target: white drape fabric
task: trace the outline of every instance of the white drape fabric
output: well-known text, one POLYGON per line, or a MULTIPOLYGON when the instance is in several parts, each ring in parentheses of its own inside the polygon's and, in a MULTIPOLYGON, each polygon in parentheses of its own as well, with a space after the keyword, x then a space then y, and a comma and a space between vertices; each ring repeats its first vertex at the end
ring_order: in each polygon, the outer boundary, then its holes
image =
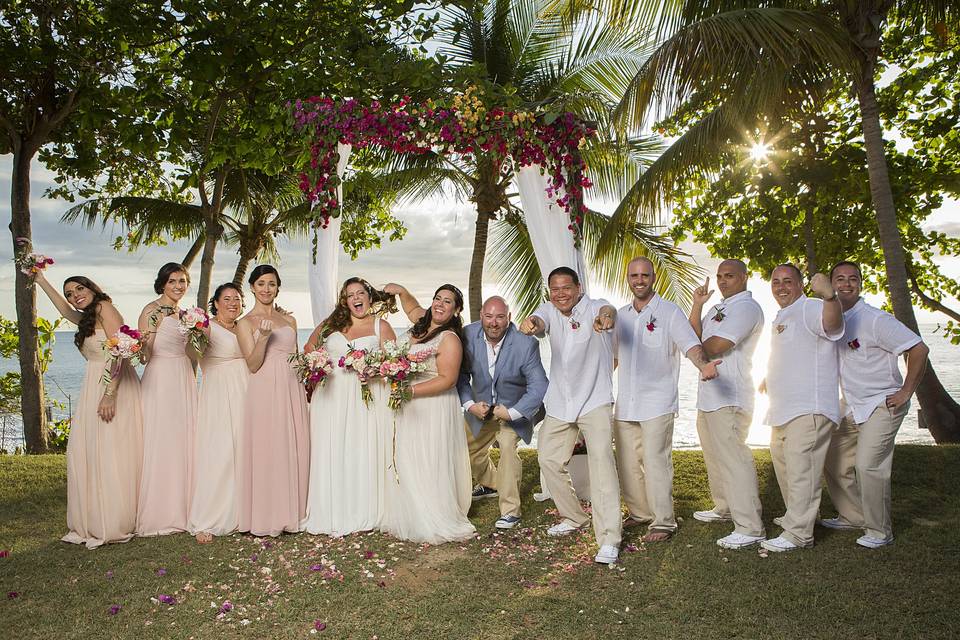
POLYGON ((526 223, 534 249, 540 270, 544 280, 553 269, 564 265, 576 270, 580 277, 584 293, 588 293, 588 282, 585 262, 582 252, 575 247, 567 213, 547 194, 548 178, 540 165, 529 165, 516 171, 516 182, 526 223))
MULTIPOLYGON (((331 313, 335 305, 339 282, 338 265, 340 253, 340 241, 341 217, 332 218, 326 229, 317 229, 317 247, 315 260, 308 260, 308 278, 314 324, 317 325, 331 313)), ((339 161, 337 167, 337 175, 342 180, 349 162, 353 146, 344 144, 338 144, 339 161)), ((337 186, 337 199, 341 206, 343 201, 342 184, 337 186)))

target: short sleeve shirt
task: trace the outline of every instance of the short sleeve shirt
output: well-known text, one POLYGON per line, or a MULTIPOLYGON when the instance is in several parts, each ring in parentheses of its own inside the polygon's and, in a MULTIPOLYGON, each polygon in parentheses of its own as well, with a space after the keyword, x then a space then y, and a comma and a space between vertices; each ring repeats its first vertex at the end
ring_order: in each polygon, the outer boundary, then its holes
POLYGON ((700 343, 686 316, 678 306, 655 295, 639 313, 632 303, 619 309, 616 325, 616 349, 618 364, 618 394, 615 412, 616 419, 626 421, 643 421, 667 414, 676 414, 678 410, 678 382, 681 356, 700 343))
POLYGON ((764 319, 763 311, 749 291, 743 291, 714 305, 702 319, 702 342, 714 336, 728 340, 735 345, 727 352, 710 355, 723 361, 717 367, 718 377, 712 380, 699 382, 697 408, 702 411, 714 411, 726 407, 738 407, 749 412, 753 412, 755 392, 752 374, 752 359, 762 332, 764 319))
POLYGON ((826 333, 822 323, 823 301, 802 295, 789 306, 779 310, 772 324, 770 354, 766 382, 769 405, 766 423, 774 427, 781 426, 802 415, 822 415, 839 424, 841 416, 839 402, 839 358, 836 346, 843 334, 843 326, 835 333, 826 333))
POLYGON ((867 304, 861 298, 856 305, 844 313, 845 331, 838 347, 840 354, 840 382, 845 403, 857 424, 865 423, 876 408, 884 405, 886 397, 898 391, 902 387, 903 381, 897 361, 899 355, 922 341, 920 337, 891 315, 867 304))
POLYGON ((543 401, 548 416, 573 423, 581 416, 603 405, 613 404, 612 378, 613 374, 613 358, 612 331, 598 332, 593 331, 593 323, 603 306, 610 306, 606 300, 590 298, 584 294, 572 310, 570 316, 565 316, 549 301, 542 304, 533 314, 543 321, 551 349, 551 360, 548 390, 543 401))

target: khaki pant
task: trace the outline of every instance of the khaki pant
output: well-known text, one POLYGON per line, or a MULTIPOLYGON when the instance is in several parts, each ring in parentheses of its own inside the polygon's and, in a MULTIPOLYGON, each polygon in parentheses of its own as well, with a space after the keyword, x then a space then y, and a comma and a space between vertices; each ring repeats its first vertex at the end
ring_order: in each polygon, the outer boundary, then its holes
POLYGON ((520 484, 522 473, 522 465, 518 452, 519 436, 514 429, 499 419, 493 418, 484 423, 477 437, 474 437, 469 425, 465 425, 472 473, 476 484, 497 489, 501 516, 509 515, 518 517, 521 515, 520 484), (498 442, 500 450, 499 466, 495 466, 490 458, 489 450, 494 441, 498 442))
POLYGON ((598 544, 619 547, 621 540, 621 524, 620 497, 616 465, 612 445, 612 417, 610 405, 603 405, 581 416, 574 422, 569 422, 547 415, 540 428, 538 439, 538 454, 543 478, 562 518, 571 526, 582 527, 590 520, 577 498, 567 469, 579 432, 583 433, 587 448, 594 531, 598 544))
POLYGON ((677 529, 672 496, 673 467, 672 458, 672 443, 674 420, 673 414, 666 414, 641 422, 616 420, 615 425, 616 455, 621 492, 631 517, 638 521, 650 522, 650 530, 673 531, 677 529))
POLYGON ((865 423, 858 425, 849 418, 845 418, 832 438, 824 470, 824 474, 831 497, 840 517, 855 526, 862 526, 868 536, 886 540, 893 537, 891 517, 891 476, 895 437, 910 405, 905 405, 894 415, 885 407, 877 407, 865 423))
POLYGON ((836 427, 835 423, 825 416, 817 414, 800 416, 783 425, 773 427, 771 433, 771 455, 777 479, 786 507, 782 522, 783 531, 782 536, 800 547, 811 547, 814 543, 813 531, 818 514, 822 487, 822 475, 826 456, 832 434, 836 427))
POLYGON ((714 513, 731 516, 735 526, 734 532, 755 537, 765 535, 764 528, 761 518, 761 506, 756 469, 753 456, 746 442, 752 418, 751 413, 740 408, 731 406, 708 412, 698 410, 697 429, 707 469, 714 513))

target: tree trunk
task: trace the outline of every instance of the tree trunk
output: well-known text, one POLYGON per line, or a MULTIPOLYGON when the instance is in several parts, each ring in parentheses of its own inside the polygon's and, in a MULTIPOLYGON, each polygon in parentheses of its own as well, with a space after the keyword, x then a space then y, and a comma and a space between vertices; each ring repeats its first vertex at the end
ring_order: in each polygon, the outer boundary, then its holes
MULTIPOLYGON (((21 375, 21 409, 26 449, 27 453, 43 453, 48 450, 46 417, 44 407, 45 397, 38 353, 38 338, 35 288, 29 278, 15 268, 16 273, 14 285, 18 332, 19 336, 18 351, 21 375)), ((31 240, 30 199, 30 163, 35 150, 31 146, 21 143, 20 148, 14 150, 11 195, 11 229, 15 252, 18 248, 16 238, 31 240)))
POLYGON ((205 222, 205 229, 199 281, 197 287, 197 307, 206 308, 210 296, 212 272, 214 265, 216 246, 224 230, 219 222, 219 203, 211 206, 204 212, 205 222))
POLYGON ((193 262, 204 246, 205 234, 201 232, 197 237, 189 249, 182 262, 181 263, 185 268, 189 269, 192 265, 193 262))
MULTIPOLYGON (((860 78, 855 87, 860 105, 872 200, 878 225, 880 242, 884 257, 888 291, 895 317, 915 332, 919 333, 909 288, 904 251, 895 208, 885 155, 874 80, 876 53, 868 53, 863 65, 860 78)), ((960 442, 960 407, 943 388, 932 366, 928 367, 920 382, 916 393, 920 406, 920 422, 928 428, 936 443, 960 442)))
POLYGON ((243 281, 245 277, 248 267, 254 256, 252 255, 245 255, 242 250, 239 259, 232 282, 238 287, 242 287, 243 281))
POLYGON ((818 268, 816 254, 816 245, 814 223, 814 215, 809 207, 804 212, 804 219, 803 226, 805 242, 805 250, 807 265, 808 278, 812 278, 812 276, 818 272, 818 268))

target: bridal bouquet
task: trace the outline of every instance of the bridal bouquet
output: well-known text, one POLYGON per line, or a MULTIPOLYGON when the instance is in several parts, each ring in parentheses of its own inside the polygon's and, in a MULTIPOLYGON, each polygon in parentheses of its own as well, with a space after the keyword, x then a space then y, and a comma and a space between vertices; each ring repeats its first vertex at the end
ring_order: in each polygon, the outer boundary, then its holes
POLYGON ((325 382, 327 377, 332 373, 334 365, 329 353, 322 346, 315 350, 307 353, 292 353, 288 359, 295 371, 299 382, 304 385, 307 390, 308 396, 317 388, 322 386, 325 382))
POLYGON ((436 349, 424 349, 414 353, 410 353, 410 344, 406 341, 388 341, 384 345, 382 362, 379 367, 379 374, 390 383, 390 393, 388 401, 388 406, 395 411, 400 410, 412 397, 410 386, 410 380, 416 375, 426 370, 425 360, 436 353, 436 349))
POLYGON ((14 261, 18 269, 25 275, 31 278, 48 266, 54 264, 54 260, 47 256, 29 251, 30 247, 29 239, 23 238, 17 238, 16 243, 18 247, 15 253, 14 261))
POLYGON ((361 397, 368 409, 373 399, 372 392, 369 387, 370 379, 378 376, 383 357, 382 351, 378 350, 357 349, 348 343, 349 351, 339 359, 338 366, 346 370, 353 371, 357 376, 360 383, 361 397))
POLYGON ((179 311, 179 324, 178 328, 181 335, 187 336, 188 342, 198 353, 203 354, 208 344, 209 338, 202 330, 209 327, 210 322, 209 317, 205 311, 197 306, 179 311))
POLYGON ((140 359, 143 346, 143 337, 141 332, 124 324, 113 336, 103 341, 102 348, 106 357, 106 365, 101 381, 104 385, 109 385, 115 376, 119 374, 123 360, 140 359))

